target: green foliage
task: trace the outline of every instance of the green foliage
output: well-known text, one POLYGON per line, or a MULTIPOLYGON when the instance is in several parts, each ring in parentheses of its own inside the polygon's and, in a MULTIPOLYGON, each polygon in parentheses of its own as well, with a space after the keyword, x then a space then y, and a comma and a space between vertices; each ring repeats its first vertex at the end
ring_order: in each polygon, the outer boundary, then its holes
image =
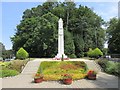
POLYGON ((108 48, 104 48, 102 49, 103 55, 108 55, 108 48))
POLYGON ((10 69, 15 70, 19 72, 21 72, 23 68, 24 66, 25 68, 26 63, 27 65, 28 60, 15 60, 11 61, 10 65, 7 67, 10 69))
POLYGON ((120 24, 120 19, 114 18, 110 20, 109 23, 107 30, 108 40, 108 45, 109 53, 114 54, 120 54, 120 26, 119 28, 120 24))
MULTIPOLYGON (((43 63, 42 61, 40 65, 44 71, 45 69, 50 67, 56 64, 58 62, 50 62, 52 63, 45 61, 43 63)), ((38 70, 39 70, 39 69, 38 68, 38 70)))
POLYGON ((119 70, 120 66, 120 63, 118 62, 114 62, 106 60, 98 60, 97 63, 102 67, 103 71, 109 74, 116 75, 116 76, 120 76, 120 68, 119 70))
POLYGON ((81 36, 77 34, 78 35, 73 36, 76 38, 74 38, 75 50, 75 54, 79 59, 79 57, 83 57, 84 55, 84 42, 81 36))
POLYGON ((104 42, 105 33, 103 29, 101 28, 101 24, 102 26, 104 21, 103 21, 100 16, 99 16, 86 6, 82 6, 76 7, 76 4, 73 2, 60 2, 62 3, 56 2, 46 2, 41 5, 39 5, 36 7, 29 9, 28 9, 23 12, 23 16, 21 21, 19 25, 17 25, 17 31, 13 38, 12 36, 11 38, 13 45, 13 49, 17 52, 20 47, 24 47, 29 53, 30 57, 53 57, 57 54, 58 30, 58 22, 59 18, 62 18, 64 23, 65 49, 65 54, 69 56, 67 57, 71 57, 72 54, 75 54, 76 57, 83 57, 85 51, 86 53, 89 48, 89 47, 93 48, 97 47, 101 49, 103 48, 104 42))
POLYGON ((6 77, 18 75, 20 73, 21 73, 22 70, 25 65, 27 64, 28 60, 12 60, 14 61, 6 62, 1 62, 0 64, 0 68, 1 66, 2 70, 0 70, 0 74, 1 76, 0 77, 6 77), (1 74, 2 73, 4 74, 1 74))
POLYGON ((61 62, 53 61, 49 62, 47 61, 43 61, 45 62, 41 62, 40 66, 37 73, 40 73, 40 69, 42 66, 43 70, 43 73, 45 81, 46 80, 58 80, 62 79, 62 75, 67 74, 65 73, 69 74, 73 75, 71 76, 75 78, 72 79, 79 79, 84 78, 87 70, 86 68, 87 68, 86 64, 84 62, 76 61, 65 61, 61 62))
POLYGON ((105 71, 107 62, 109 61, 107 60, 97 60, 96 62, 101 66, 103 71, 105 71))
POLYGON ((8 69, 15 70, 19 72, 23 71, 22 70, 22 68, 21 67, 26 65, 28 61, 29 60, 15 60, 8 62, 4 62, 0 63, 0 67, 2 67, 2 69, 8 69))
POLYGON ((29 57, 29 56, 28 52, 21 47, 17 52, 16 57, 19 59, 25 59, 29 57))
POLYGON ((13 50, 4 50, 2 53, 2 55, 3 59, 10 58, 14 57, 13 56, 13 50))
POLYGON ((0 68, 1 67, 3 68, 1 69, 8 68, 11 63, 12 62, 1 62, 0 64, 0 68))
POLYGON ((74 54, 72 54, 68 57, 72 58, 76 58, 76 55, 74 54))
POLYGON ((93 57, 94 55, 93 56, 93 51, 90 47, 89 50, 87 53, 87 54, 89 57, 93 57))
POLYGON ((69 74, 64 74, 62 79, 72 79, 72 76, 69 74))
POLYGON ((0 58, 5 50, 5 45, 4 47, 3 43, 0 42, 0 58))
POLYGON ((0 70, 0 77, 5 77, 14 76, 19 74, 19 72, 15 70, 11 70, 7 69, 9 70, 0 70))
POLYGON ((98 48, 93 49, 95 50, 89 49, 89 52, 88 50, 87 54, 89 57, 93 57, 98 58, 103 55, 102 51, 98 48))
POLYGON ((120 63, 117 63, 110 61, 106 64, 106 69, 105 70, 107 73, 115 75, 120 76, 120 72, 119 67, 120 69, 120 63))
POLYGON ((68 31, 66 29, 64 35, 65 33, 65 54, 69 57, 73 54, 75 54, 75 48, 72 34, 68 31))
POLYGON ((93 51, 94 58, 95 57, 99 57, 103 55, 103 54, 99 48, 95 48, 93 51))
POLYGON ((9 68, 9 65, 12 63, 8 62, 2 62, 1 61, 0 66, 2 69, 6 68, 4 69, 9 68))

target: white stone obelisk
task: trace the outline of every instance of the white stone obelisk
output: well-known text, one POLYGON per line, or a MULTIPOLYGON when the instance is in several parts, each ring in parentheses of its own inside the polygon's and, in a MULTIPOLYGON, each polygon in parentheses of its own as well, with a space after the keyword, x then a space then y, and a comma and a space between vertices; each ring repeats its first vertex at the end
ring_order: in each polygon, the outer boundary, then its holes
POLYGON ((67 58, 67 57, 64 53, 64 38, 63 25, 63 21, 61 17, 58 22, 58 53, 55 57, 55 58, 60 59, 62 58, 62 54, 64 59, 65 58, 67 58))

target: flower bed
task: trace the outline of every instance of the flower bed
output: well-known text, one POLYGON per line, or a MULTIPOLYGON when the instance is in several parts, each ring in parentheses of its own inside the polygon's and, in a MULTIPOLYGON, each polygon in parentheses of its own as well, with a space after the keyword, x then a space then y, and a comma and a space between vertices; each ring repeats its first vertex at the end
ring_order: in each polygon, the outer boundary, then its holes
POLYGON ((42 67, 42 73, 44 76, 44 81, 55 80, 62 80, 63 76, 62 75, 66 74, 70 74, 71 75, 73 80, 78 80, 86 77, 87 67, 85 63, 80 61, 59 61, 61 62, 57 61, 43 61, 45 62, 41 62, 40 67, 40 68, 39 68, 37 73, 40 73, 41 70, 39 69, 42 67))

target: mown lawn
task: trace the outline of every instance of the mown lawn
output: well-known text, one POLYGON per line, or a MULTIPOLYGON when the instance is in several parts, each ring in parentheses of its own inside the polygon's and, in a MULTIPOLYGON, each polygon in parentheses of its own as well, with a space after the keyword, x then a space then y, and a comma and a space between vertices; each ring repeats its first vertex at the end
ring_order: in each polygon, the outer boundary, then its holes
POLYGON ((41 62, 40 66, 37 73, 42 73, 44 76, 44 80, 58 80, 62 79, 62 75, 66 74, 70 74, 72 76, 73 80, 76 80, 84 78, 86 75, 87 70, 87 66, 84 62, 80 61, 59 61, 61 62, 57 61, 43 61, 45 62, 41 62))

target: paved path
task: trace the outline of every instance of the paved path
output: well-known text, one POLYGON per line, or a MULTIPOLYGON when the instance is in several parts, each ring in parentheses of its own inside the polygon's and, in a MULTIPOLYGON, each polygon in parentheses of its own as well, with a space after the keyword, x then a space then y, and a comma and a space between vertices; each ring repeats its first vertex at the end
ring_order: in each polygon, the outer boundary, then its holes
POLYGON ((51 59, 36 59, 33 61, 29 61, 24 69, 21 74, 14 77, 4 78, 2 80, 2 88, 118 88, 118 78, 114 76, 106 74, 102 72, 101 71, 100 67, 97 65, 92 61, 81 59, 70 59, 73 61, 85 61, 88 66, 88 68, 93 69, 97 71, 98 71, 97 80, 89 80, 83 79, 75 81, 70 85, 66 85, 62 84, 58 81, 59 82, 55 81, 51 81, 45 82, 45 81, 41 83, 34 83, 33 81, 33 77, 37 70, 41 61, 51 61, 51 59))

